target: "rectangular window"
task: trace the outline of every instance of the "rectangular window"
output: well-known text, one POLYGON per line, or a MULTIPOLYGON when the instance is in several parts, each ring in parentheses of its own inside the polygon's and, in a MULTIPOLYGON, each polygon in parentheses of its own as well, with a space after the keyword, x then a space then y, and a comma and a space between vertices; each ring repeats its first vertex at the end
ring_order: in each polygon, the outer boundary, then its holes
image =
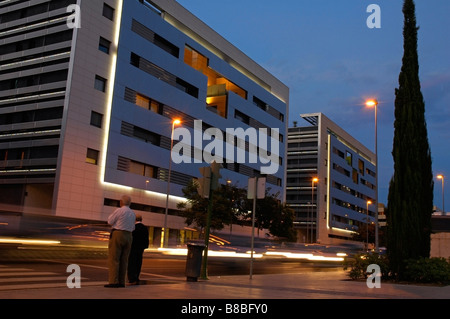
POLYGON ((364 162, 360 159, 358 159, 358 166, 360 174, 364 176, 364 170, 365 172, 364 166, 364 162))
POLYGON ((235 115, 234 117, 239 120, 246 124, 249 124, 250 120, 249 116, 237 110, 235 110, 235 115))
POLYGON ((135 174, 143 176, 144 174, 145 166, 144 164, 132 161, 131 160, 129 168, 129 172, 135 174))
POLYGON ((149 109, 150 103, 150 99, 138 93, 136 95, 136 105, 137 105, 146 109, 149 109))
POLYGON ((348 164, 348 165, 352 166, 352 154, 348 151, 346 151, 346 155, 345 159, 348 164))
POLYGON ((359 175, 356 169, 353 169, 352 174, 352 178, 354 183, 358 184, 359 180, 359 175))
POLYGON ((130 160, 130 164, 128 172, 130 173, 148 177, 152 178, 156 178, 156 176, 157 168, 153 166, 144 164, 139 162, 131 161, 130 160))
POLYGON ((111 42, 102 37, 100 37, 99 44, 99 50, 107 54, 109 54, 111 42))
POLYGON ((102 126, 103 115, 94 111, 92 111, 91 114, 91 119, 90 123, 91 125, 96 127, 101 128, 102 126))
POLYGON ((134 126, 133 132, 133 136, 137 138, 146 142, 146 143, 150 143, 159 146, 160 144, 160 136, 157 134, 138 127, 134 126))
POLYGON ((95 79, 95 83, 94 88, 102 92, 105 92, 106 90, 106 82, 107 80, 97 75, 96 75, 95 79))
POLYGON ((87 150, 86 159, 86 163, 88 163, 96 165, 98 164, 99 152, 99 151, 92 149, 88 148, 87 150))
POLYGON ((163 81, 169 84, 198 99, 199 89, 191 84, 177 77, 169 72, 149 61, 143 58, 132 52, 131 53, 130 60, 130 64, 151 75, 162 81, 163 81))
POLYGON ((144 171, 144 176, 152 178, 156 178, 157 176, 157 168, 152 166, 146 165, 145 164, 144 171))
POLYGON ((163 110, 162 104, 156 101, 152 100, 150 102, 150 111, 154 112, 158 114, 162 114, 162 108, 163 110))
POLYGON ((104 2, 103 11, 103 16, 107 18, 112 21, 114 20, 114 11, 115 11, 112 7, 105 3, 104 2))

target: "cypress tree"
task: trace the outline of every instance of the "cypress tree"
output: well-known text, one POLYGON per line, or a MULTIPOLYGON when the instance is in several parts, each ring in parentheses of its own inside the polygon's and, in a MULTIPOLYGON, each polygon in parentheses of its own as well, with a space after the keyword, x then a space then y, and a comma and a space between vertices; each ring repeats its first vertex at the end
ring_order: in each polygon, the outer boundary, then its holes
POLYGON ((399 86, 395 91, 395 113, 393 150, 394 174, 390 182, 387 214, 388 222, 387 237, 388 235, 387 247, 391 269, 397 277, 401 278, 406 259, 428 258, 430 252, 431 218, 433 207, 433 179, 431 153, 428 142, 425 114, 425 105, 421 90, 417 46, 417 34, 419 29, 416 25, 415 5, 413 0, 405 0, 403 5, 404 23, 403 35, 404 39, 404 52, 401 71, 399 77, 399 86))

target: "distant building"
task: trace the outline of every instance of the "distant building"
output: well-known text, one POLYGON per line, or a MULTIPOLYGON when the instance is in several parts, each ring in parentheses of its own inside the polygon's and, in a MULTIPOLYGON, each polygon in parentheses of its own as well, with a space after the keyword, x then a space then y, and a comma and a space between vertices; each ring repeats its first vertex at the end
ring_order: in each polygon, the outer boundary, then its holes
MULTIPOLYGON (((172 240, 186 237, 184 219, 178 216, 177 203, 183 200, 182 188, 193 178, 200 177, 199 168, 210 164, 201 157, 218 155, 219 149, 204 149, 209 140, 192 141, 182 154, 186 162, 174 163, 170 168, 172 121, 180 118, 183 132, 202 136, 207 129, 214 128, 225 135, 227 128, 268 129, 269 139, 276 141, 278 169, 267 174, 267 186, 284 198, 285 160, 289 90, 284 84, 176 2, 172 0, 36 0, 26 1, 0 1, 0 211, 14 213, 30 213, 94 221, 104 221, 117 206, 122 193, 131 195, 133 209, 142 215, 145 224, 150 226, 156 243, 166 217, 172 240), (169 190, 170 195, 166 214, 166 195, 169 190), (277 129, 279 134, 273 136, 270 129, 277 129), (170 191, 167 183, 171 167, 170 191)), ((264 163, 248 161, 251 151, 258 155, 275 152, 270 143, 254 145, 247 143, 233 143, 232 150, 244 152, 247 160, 243 162, 227 158, 222 170, 223 181, 229 180, 241 187, 246 187, 248 178, 260 174, 264 163)))
POLYGON ((375 190, 376 180, 375 154, 340 127, 333 122, 322 113, 302 114, 301 118, 307 121, 309 125, 288 128, 288 149, 286 201, 295 211, 295 224, 298 234, 298 241, 309 243, 334 244, 348 243, 352 239, 354 234, 367 227, 367 222, 374 223, 377 210, 375 200, 376 194, 375 190), (312 180, 317 177, 317 181, 312 180))

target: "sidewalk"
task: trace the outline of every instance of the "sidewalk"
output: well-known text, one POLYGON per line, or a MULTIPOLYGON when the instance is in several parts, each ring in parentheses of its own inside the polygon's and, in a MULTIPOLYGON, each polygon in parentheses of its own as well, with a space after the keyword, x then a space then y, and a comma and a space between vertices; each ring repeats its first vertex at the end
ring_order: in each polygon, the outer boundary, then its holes
POLYGON ((16 290, 0 291, 0 299, 135 299, 184 299, 188 300, 201 299, 251 299, 255 300, 260 299, 450 299, 450 286, 441 287, 431 286, 393 284, 381 282, 381 288, 368 288, 365 281, 351 281, 343 270, 308 272, 292 274, 253 275, 251 280, 249 275, 245 276, 233 276, 211 277, 206 280, 200 279, 196 282, 187 282, 185 277, 151 277, 144 274, 141 278, 147 281, 145 285, 129 286, 122 288, 103 288, 104 282, 81 283, 81 288, 74 288, 70 289, 66 287, 55 288, 23 289, 16 290))

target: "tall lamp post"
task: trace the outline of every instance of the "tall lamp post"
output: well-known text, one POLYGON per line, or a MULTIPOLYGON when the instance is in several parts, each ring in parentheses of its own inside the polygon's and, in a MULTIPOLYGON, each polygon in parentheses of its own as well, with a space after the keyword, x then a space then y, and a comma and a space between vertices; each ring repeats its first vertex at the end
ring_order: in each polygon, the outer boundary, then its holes
POLYGON ((378 253, 379 244, 378 239, 378 167, 377 136, 377 109, 378 101, 375 99, 373 99, 371 100, 366 101, 366 106, 370 107, 374 107, 375 113, 375 159, 376 166, 375 168, 376 170, 375 175, 376 173, 375 182, 375 215, 375 248, 378 253))
POLYGON ((366 206, 367 221, 366 228, 366 251, 368 251, 369 235, 369 227, 368 229, 369 223, 369 205, 372 204, 372 201, 368 200, 366 206))
MULTIPOLYGON (((317 183, 319 178, 315 177, 312 180, 312 191, 311 208, 311 243, 313 243, 313 230, 314 212, 314 183, 317 183)), ((317 211, 316 214, 317 216, 317 211)))
POLYGON ((173 141, 174 129, 175 125, 179 125, 182 122, 178 119, 174 119, 172 122, 171 136, 170 155, 169 168, 168 172, 167 187, 166 201, 165 208, 164 226, 163 230, 162 235, 161 247, 166 247, 168 243, 168 236, 169 234, 167 230, 167 229, 168 208, 170 189, 171 170, 172 162, 172 155, 173 141))
POLYGON ((440 174, 441 175, 437 175, 437 178, 442 180, 442 205, 443 205, 442 209, 443 215, 446 215, 445 211, 444 194, 444 175, 440 174))

